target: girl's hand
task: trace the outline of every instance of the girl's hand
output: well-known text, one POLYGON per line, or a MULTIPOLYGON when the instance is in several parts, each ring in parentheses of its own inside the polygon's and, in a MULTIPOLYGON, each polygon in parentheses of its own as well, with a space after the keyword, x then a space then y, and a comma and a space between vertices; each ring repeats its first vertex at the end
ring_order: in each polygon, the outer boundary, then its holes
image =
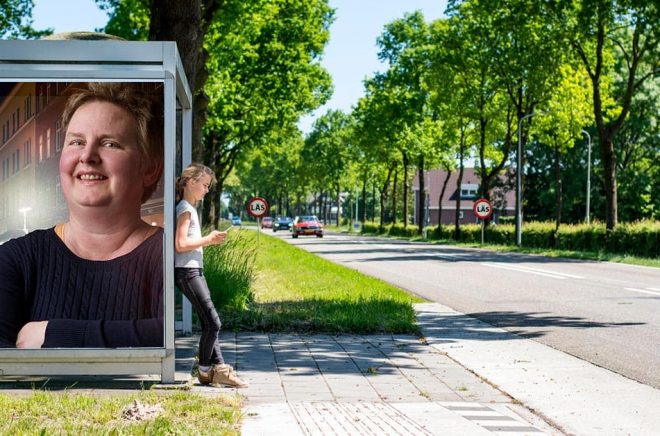
POLYGON ((45 339, 45 333, 48 321, 38 321, 34 322, 29 322, 22 327, 18 334, 16 344, 16 348, 41 348, 45 339))
POLYGON ((215 245, 223 243, 225 241, 227 234, 227 232, 222 232, 215 230, 210 233, 207 236, 209 243, 209 245, 215 245))

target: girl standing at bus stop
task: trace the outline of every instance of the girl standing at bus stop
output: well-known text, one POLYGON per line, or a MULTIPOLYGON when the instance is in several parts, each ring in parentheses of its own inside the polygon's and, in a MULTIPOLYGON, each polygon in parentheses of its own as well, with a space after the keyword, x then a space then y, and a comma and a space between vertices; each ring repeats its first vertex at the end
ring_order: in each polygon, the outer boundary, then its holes
POLYGON ((176 207, 175 264, 175 281, 177 286, 190 301, 199 317, 202 325, 202 334, 200 338, 198 378, 201 384, 222 385, 233 387, 247 387, 247 383, 238 378, 233 368, 224 362, 218 338, 221 322, 211 299, 209 288, 203 274, 203 247, 224 243, 227 233, 214 230, 203 238, 195 205, 206 195, 216 179, 212 170, 204 165, 193 163, 183 170, 175 185, 178 203, 176 207))

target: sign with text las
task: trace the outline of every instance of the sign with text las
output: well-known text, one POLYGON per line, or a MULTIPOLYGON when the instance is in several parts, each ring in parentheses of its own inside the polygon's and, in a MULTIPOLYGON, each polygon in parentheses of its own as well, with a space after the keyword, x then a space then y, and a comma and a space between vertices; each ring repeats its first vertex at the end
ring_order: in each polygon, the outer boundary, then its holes
POLYGON ((268 202, 263 198, 259 197, 255 197, 250 199, 247 206, 247 212, 252 216, 256 218, 260 218, 268 214, 268 202))
POLYGON ((493 213, 493 208, 491 203, 485 198, 482 198, 475 201, 473 208, 476 217, 483 220, 487 219, 491 217, 493 213))

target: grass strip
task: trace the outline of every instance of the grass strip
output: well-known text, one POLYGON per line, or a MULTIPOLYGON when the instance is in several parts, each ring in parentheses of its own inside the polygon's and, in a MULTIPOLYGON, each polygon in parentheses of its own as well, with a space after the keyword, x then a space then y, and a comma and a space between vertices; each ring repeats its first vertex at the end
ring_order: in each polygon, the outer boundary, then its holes
POLYGON ((385 282, 362 274, 354 270, 333 263, 262 232, 257 243, 256 231, 242 231, 256 246, 255 280, 252 287, 253 297, 246 309, 226 306, 220 311, 225 328, 238 330, 279 332, 328 333, 334 334, 343 333, 361 334, 378 333, 418 333, 412 304, 423 300, 385 282))
POLYGON ((178 392, 158 393, 150 391, 141 391, 136 394, 109 396, 89 395, 66 392, 35 391, 27 396, 0 394, 0 434, 15 435, 67 434, 76 435, 124 435, 199 434, 240 435, 240 425, 242 400, 237 396, 207 397, 188 392, 178 392), (134 410, 135 399, 146 408, 153 407, 160 409, 156 416, 150 417, 146 415, 144 420, 129 419, 137 415, 125 413, 134 410))

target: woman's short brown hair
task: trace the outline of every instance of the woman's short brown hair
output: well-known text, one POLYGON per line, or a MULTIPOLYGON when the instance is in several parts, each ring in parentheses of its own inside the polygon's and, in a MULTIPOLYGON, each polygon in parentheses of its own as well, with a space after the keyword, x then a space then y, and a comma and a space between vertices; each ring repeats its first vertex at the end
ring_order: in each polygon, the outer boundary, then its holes
POLYGON ((143 203, 150 197, 155 190, 163 169, 163 134, 164 124, 163 120, 162 85, 149 83, 94 82, 90 82, 84 87, 74 89, 68 99, 62 117, 63 126, 65 132, 74 113, 84 104, 94 101, 102 101, 114 104, 122 108, 131 114, 136 122, 138 143, 144 163, 156 166, 157 174, 155 181, 152 185, 145 187, 142 198, 143 203))

